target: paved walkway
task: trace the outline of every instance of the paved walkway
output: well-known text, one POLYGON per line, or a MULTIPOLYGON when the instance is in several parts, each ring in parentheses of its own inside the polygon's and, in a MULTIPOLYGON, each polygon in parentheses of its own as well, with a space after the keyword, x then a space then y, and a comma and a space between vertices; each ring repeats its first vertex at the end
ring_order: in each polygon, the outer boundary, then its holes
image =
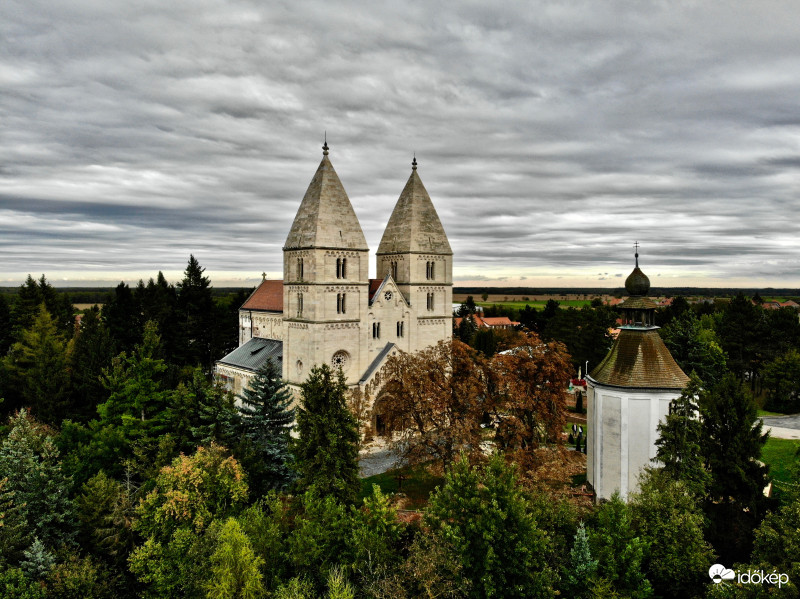
POLYGON ((398 456, 389 449, 388 445, 383 437, 376 437, 376 439, 363 448, 359 454, 359 462, 360 476, 364 478, 385 472, 397 466, 398 460, 398 456))
POLYGON ((770 432, 771 437, 785 439, 800 439, 800 414, 769 417, 763 417, 764 429, 770 432))

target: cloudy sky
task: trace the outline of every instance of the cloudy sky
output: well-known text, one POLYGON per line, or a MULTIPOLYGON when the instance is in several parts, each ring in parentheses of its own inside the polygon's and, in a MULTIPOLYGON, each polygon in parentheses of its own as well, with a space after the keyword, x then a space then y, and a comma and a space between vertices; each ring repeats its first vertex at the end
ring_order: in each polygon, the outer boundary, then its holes
POLYGON ((800 287, 800 44, 800 4, 791 1, 695 2, 336 2, 212 0, 4 0, 0 5, 0 285, 19 285, 28 272, 61 284, 110 284, 153 276, 160 270, 176 281, 192 252, 217 285, 253 285, 263 271, 281 277, 281 250, 296 210, 321 157, 322 132, 327 131, 333 163, 349 195, 373 252, 409 172, 412 153, 454 248, 456 284, 617 286, 632 268, 632 242, 641 241, 641 265, 655 285, 800 287))

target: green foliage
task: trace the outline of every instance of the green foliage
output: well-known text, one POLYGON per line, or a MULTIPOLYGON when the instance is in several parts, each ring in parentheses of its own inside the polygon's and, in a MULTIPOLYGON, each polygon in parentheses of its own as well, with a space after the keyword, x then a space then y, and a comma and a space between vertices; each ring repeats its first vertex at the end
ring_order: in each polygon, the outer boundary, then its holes
POLYGON ((7 479, 6 490, 14 505, 19 508, 18 515, 25 520, 26 538, 31 539, 38 538, 48 548, 56 547, 64 543, 71 543, 75 536, 74 508, 69 498, 72 484, 70 479, 62 472, 59 454, 52 437, 23 410, 10 420, 11 431, 0 447, 0 480, 7 479))
POLYGON ((786 413, 795 413, 800 411, 800 388, 797 383, 800 379, 800 352, 793 349, 767 363, 763 370, 763 384, 767 392, 765 407, 768 409, 786 413))
POLYGON ((18 568, 12 568, 5 570, 0 570, 0 595, 5 599, 46 599, 46 592, 43 584, 26 576, 22 570, 18 568))
POLYGON ((160 347, 160 340, 154 323, 147 322, 142 342, 130 356, 123 352, 113 359, 111 369, 104 370, 105 384, 109 394, 107 401, 99 405, 100 426, 107 425, 114 427, 123 440, 123 449, 126 454, 130 453, 132 444, 136 443, 151 456, 157 452, 158 436, 166 432, 165 412, 169 394, 163 387, 161 376, 166 369, 164 361, 157 357, 160 347))
POLYGON ((162 542, 150 537, 130 554, 129 560, 130 570, 144 586, 144 591, 141 596, 147 599, 162 599, 168 597, 202 597, 205 593, 209 573, 208 564, 215 547, 214 536, 215 528, 200 532, 185 527, 176 529, 168 541, 162 542))
POLYGON ((47 580, 47 599, 115 599, 120 596, 118 577, 88 557, 82 557, 74 553, 69 553, 65 556, 60 556, 59 562, 52 569, 47 580))
POLYGON ((763 516, 765 500, 762 492, 767 483, 767 468, 758 461, 769 434, 762 432, 762 422, 758 419, 754 402, 734 375, 729 374, 714 388, 701 394, 699 405, 702 419, 701 451, 711 476, 705 510, 710 523, 709 538, 725 564, 745 560, 750 552, 750 542, 752 531, 763 516))
POLYGON ((294 467, 299 475, 295 486, 300 489, 316 488, 321 495, 332 496, 343 502, 354 503, 360 486, 358 478, 358 451, 359 435, 356 421, 346 404, 346 387, 341 369, 335 373, 326 365, 312 368, 308 380, 301 385, 302 398, 297 413, 297 431, 300 437, 292 443, 291 450, 295 460, 294 467))
POLYGON ((273 596, 274 599, 316 599, 317 596, 314 591, 313 585, 307 580, 299 577, 296 577, 291 579, 286 583, 277 588, 273 596))
POLYGON ((728 356, 728 366, 741 380, 746 372, 752 373, 758 371, 763 341, 769 338, 765 329, 765 321, 763 309, 754 305, 740 292, 727 305, 723 311, 717 330, 721 343, 722 348, 728 356))
POLYGON ((726 371, 726 358, 720 346, 713 340, 706 340, 697 317, 691 310, 687 310, 663 328, 659 332, 671 354, 684 372, 689 373, 695 372, 703 382, 710 385, 716 384, 726 371))
POLYGON ((128 285, 121 281, 112 294, 107 297, 102 312, 102 318, 107 329, 116 346, 117 351, 128 353, 132 352, 137 344, 141 344, 143 323, 140 307, 135 299, 128 285))
POLYGON ((698 400, 701 389, 701 382, 693 372, 688 384, 679 397, 670 402, 669 412, 665 419, 658 424, 659 437, 656 442, 656 457, 654 461, 661 463, 665 474, 674 480, 683 482, 688 490, 696 497, 703 497, 707 486, 710 480, 710 476, 704 465, 701 450, 702 425, 699 416, 698 400))
POLYGON ((587 534, 583 523, 581 522, 574 537, 574 543, 569 555, 569 560, 563 574, 563 586, 567 596, 577 599, 588 596, 589 584, 597 569, 598 561, 592 559, 587 534))
POLYGON ((574 367, 584 367, 587 360, 592 365, 597 365, 604 359, 613 342, 608 329, 614 324, 616 317, 612 311, 604 307, 596 308, 585 306, 578 310, 574 308, 558 309, 550 315, 547 306, 544 311, 542 317, 546 322, 542 335, 543 339, 560 341, 566 345, 574 367))
POLYGON ((649 549, 643 565, 645 574, 653 586, 657 595, 667 598, 683 599, 700 596, 704 585, 707 581, 706 572, 713 562, 714 555, 711 547, 704 539, 704 519, 697 496, 689 492, 687 486, 683 481, 670 478, 661 471, 650 470, 640 480, 640 491, 631 498, 629 506, 634 529, 649 549))
POLYGON ((100 313, 96 306, 84 313, 80 323, 80 327, 68 346, 67 361, 70 376, 71 400, 68 413, 64 416, 82 422, 87 422, 96 415, 97 406, 108 398, 101 377, 104 370, 110 366, 113 355, 113 342, 107 330, 100 319, 100 313))
POLYGON ((289 537, 291 530, 293 515, 289 511, 288 502, 273 492, 263 497, 253 505, 242 512, 237 519, 246 535, 250 539, 254 553, 262 562, 262 571, 264 578, 264 586, 269 590, 277 589, 282 581, 288 579, 292 564, 288 546, 289 537))
POLYGON ((296 413, 291 406, 292 399, 285 382, 281 380, 279 371, 274 362, 268 359, 251 380, 241 399, 240 413, 243 417, 242 426, 248 444, 247 459, 243 460, 244 465, 248 472, 251 489, 257 497, 272 489, 283 490, 290 484, 293 478, 289 465, 291 457, 289 451, 290 434, 296 413))
POLYGON ((334 566, 329 573, 327 579, 328 594, 325 599, 354 599, 355 593, 353 588, 346 579, 345 575, 340 568, 334 566))
POLYGON ((77 515, 81 525, 81 545, 97 554, 115 561, 118 565, 124 563, 134 544, 134 537, 132 526, 138 490, 128 478, 124 484, 108 477, 102 470, 82 485, 81 492, 76 499, 77 515))
POLYGON ((614 590, 624 596, 634 599, 644 599, 652 596, 653 590, 645 575, 643 567, 649 546, 647 542, 638 536, 632 524, 630 509, 616 492, 610 500, 600 506, 595 514, 593 524, 590 531, 590 544, 591 552, 598 562, 597 574, 600 578, 605 579, 614 590))
POLYGON ((471 344, 472 340, 476 333, 477 329, 474 319, 471 314, 465 314, 462 318, 457 327, 454 335, 461 341, 467 344, 471 344))
POLYGON ((15 501, 16 492, 9 488, 9 478, 0 479, 0 569, 6 566, 9 561, 16 563, 21 556, 22 548, 29 544, 29 539, 25 514, 26 505, 15 501))
POLYGON ((180 341, 176 351, 177 362, 182 365, 200 365, 208 373, 211 369, 215 358, 214 335, 216 324, 216 305, 213 300, 210 287, 210 280, 203 274, 205 270, 191 254, 183 278, 178 285, 177 310, 177 320, 180 325, 180 341))
POLYGON ((223 525, 218 537, 216 547, 210 559, 210 568, 209 579, 206 585, 207 592, 206 596, 210 599, 253 599, 264 596, 265 591, 260 570, 263 565, 263 560, 255 554, 248 538, 235 518, 228 518, 223 525))
POLYGON ((11 331, 14 338, 19 340, 23 330, 30 329, 40 310, 40 306, 44 304, 46 311, 53 316, 58 333, 71 338, 74 322, 72 305, 67 294, 58 294, 43 274, 38 281, 33 279, 29 274, 24 284, 20 286, 10 310, 11 331))
POLYGON ((432 495, 424 520, 439 541, 444 544, 457 556, 462 568, 462 575, 470 581, 471 588, 468 596, 477 598, 496 597, 548 597, 552 595, 556 576, 545 558, 549 552, 547 536, 538 528, 530 512, 530 505, 517 484, 513 468, 507 466, 501 456, 495 454, 483 472, 473 468, 463 459, 456 464, 446 478, 446 483, 432 495))
POLYGON ((247 499, 248 489, 241 466, 230 456, 225 448, 212 444, 210 448, 199 447, 194 455, 175 458, 170 466, 163 467, 155 481, 156 487, 145 496, 136 510, 137 519, 133 528, 145 536, 166 541, 180 527, 187 527, 200 532, 209 526, 212 520, 226 517, 237 511, 247 499))
POLYGON ((66 412, 65 400, 68 394, 68 377, 66 367, 66 343, 43 303, 32 321, 30 327, 19 332, 19 341, 13 345, 10 352, 4 359, 4 366, 8 373, 11 385, 19 390, 22 405, 30 407, 33 412, 40 420, 50 423, 59 423, 66 412))

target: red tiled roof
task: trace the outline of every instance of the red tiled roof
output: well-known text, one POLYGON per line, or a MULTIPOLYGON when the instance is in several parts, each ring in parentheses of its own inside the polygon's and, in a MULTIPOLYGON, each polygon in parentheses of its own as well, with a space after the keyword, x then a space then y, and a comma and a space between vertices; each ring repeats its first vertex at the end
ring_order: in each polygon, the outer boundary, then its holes
POLYGON ((240 309, 279 312, 283 312, 283 280, 265 280, 259 286, 250 296, 240 309))
POLYGON ((369 279, 369 300, 372 301, 374 295, 377 291, 380 286, 383 282, 384 279, 369 279))
MULTIPOLYGON (((472 315, 472 316, 475 323, 478 328, 510 327, 516 326, 520 324, 519 322, 511 321, 507 316, 499 317, 484 317, 477 313, 472 315)), ((459 326, 462 320, 462 317, 455 317, 455 327, 459 326)))

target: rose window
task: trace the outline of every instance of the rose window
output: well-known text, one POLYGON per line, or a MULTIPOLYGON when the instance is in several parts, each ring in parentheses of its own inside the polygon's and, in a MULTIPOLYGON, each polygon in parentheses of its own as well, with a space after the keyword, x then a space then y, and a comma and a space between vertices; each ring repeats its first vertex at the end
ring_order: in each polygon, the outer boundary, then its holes
POLYGON ((349 360, 349 356, 347 352, 340 350, 333 355, 331 363, 334 368, 341 368, 344 372, 347 368, 348 360, 349 360))

